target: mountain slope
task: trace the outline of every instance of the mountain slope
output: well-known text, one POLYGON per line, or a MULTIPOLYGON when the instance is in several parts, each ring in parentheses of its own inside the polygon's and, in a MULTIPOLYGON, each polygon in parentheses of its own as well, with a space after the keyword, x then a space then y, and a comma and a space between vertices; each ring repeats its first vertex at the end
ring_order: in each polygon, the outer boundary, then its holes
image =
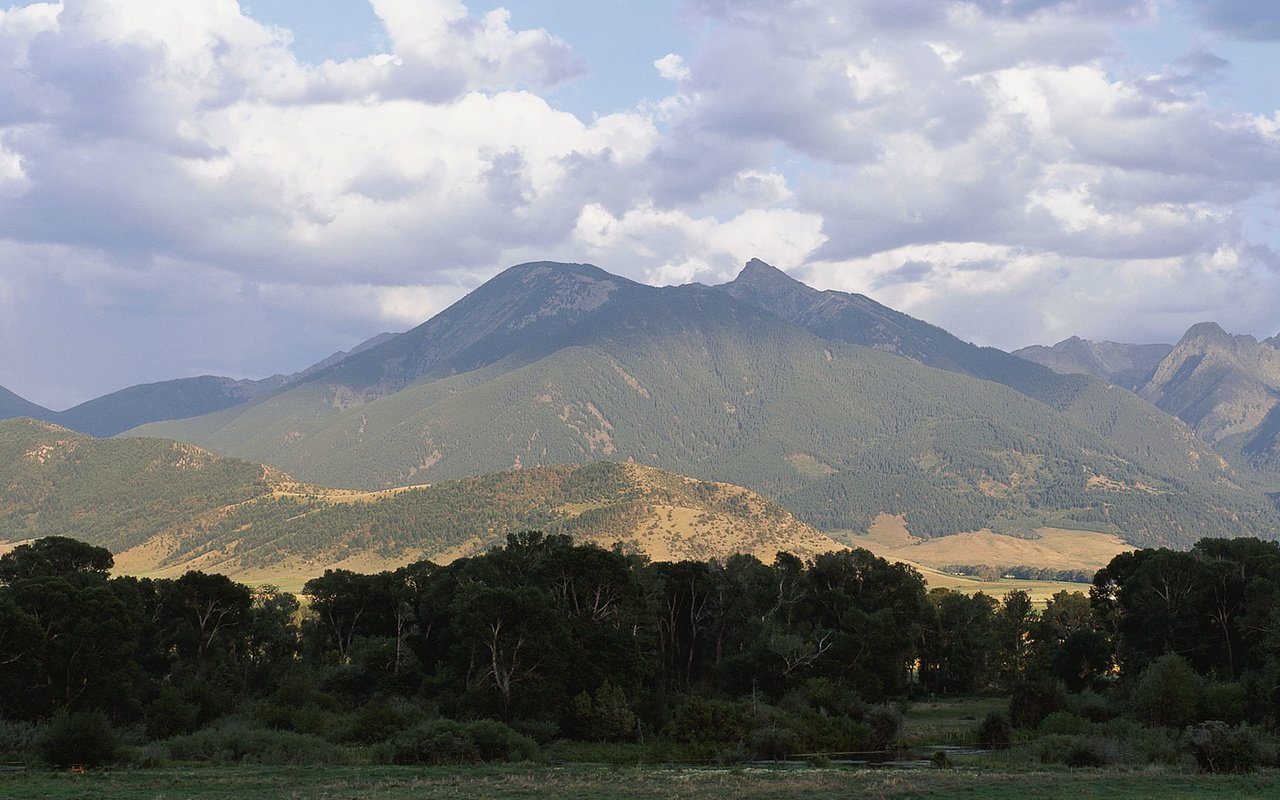
POLYGON ((848 342, 891 352, 922 364, 1002 384, 1033 398, 1060 408, 1079 392, 1083 384, 1074 378, 1062 375, 994 348, 980 347, 961 340, 943 329, 887 307, 863 295, 813 289, 758 259, 752 259, 734 281, 717 287, 737 298, 758 305, 824 339, 848 342))
POLYGON ((118 552, 117 567, 133 573, 175 573, 191 567, 295 583, 337 564, 372 570, 421 558, 445 560, 479 551, 500 542, 507 533, 534 528, 608 546, 616 544, 656 559, 723 558, 735 552, 751 552, 769 561, 781 549, 806 557, 841 546, 772 503, 740 487, 696 480, 640 466, 607 462, 586 466, 555 466, 473 477, 458 482, 373 493, 328 489, 299 483, 274 470, 169 441, 150 439, 99 440, 51 425, 21 420, 0 423, 0 542, 67 534, 118 552))
MULTIPOLYGON (((274 465, 309 481, 374 489, 542 464, 620 459, 748 486, 788 506, 804 520, 825 529, 864 530, 878 514, 905 514, 913 534, 928 537, 984 528, 1028 536, 1043 525, 1118 531, 1138 544, 1188 543, 1210 533, 1275 531, 1276 509, 1181 425, 1132 395, 1088 377, 1065 378, 1075 388, 1069 411, 1090 417, 1090 425, 999 384, 925 366, 876 349, 823 339, 721 289, 693 285, 658 289, 608 277, 593 268, 536 264, 514 268, 480 289, 479 318, 472 320, 462 301, 416 331, 435 330, 419 342, 439 341, 445 330, 468 331, 461 343, 442 343, 443 354, 376 347, 355 361, 270 398, 207 418, 147 426, 141 432, 190 440, 229 454, 274 465), (460 369, 449 377, 410 379, 424 364, 428 370, 460 369), (406 388, 381 395, 401 381, 406 388)), ((1003 353, 1028 371, 1053 373, 1003 353)), ((391 343, 399 348, 412 341, 410 332, 391 343)))
POLYGON ((1258 465, 1280 465, 1280 350, 1275 339, 1259 341, 1250 336, 1232 336, 1215 323, 1200 323, 1190 329, 1160 364, 1151 378, 1139 391, 1141 395, 1165 411, 1182 419, 1202 438, 1230 454, 1241 454, 1258 465))
POLYGON ((30 403, 0 387, 0 420, 19 417, 29 417, 55 422, 62 426, 97 437, 108 437, 150 422, 192 418, 234 407, 330 368, 347 358, 393 339, 398 334, 382 333, 347 351, 340 351, 293 375, 277 375, 258 380, 243 380, 214 376, 177 379, 133 386, 95 398, 61 412, 53 412, 30 403))
POLYGON ((1073 336, 1050 347, 1035 345, 1016 350, 1011 354, 1040 364, 1062 374, 1088 374, 1134 391, 1147 383, 1159 364, 1174 348, 1170 344, 1130 344, 1110 342, 1093 342, 1073 336))
POLYGON ((47 419, 55 413, 27 400, 0 386, 0 419, 19 417, 27 417, 35 419, 47 419))
POLYGON ((243 403, 261 390, 257 382, 212 376, 202 376, 133 386, 91 400, 56 414, 53 418, 58 424, 93 436, 107 437, 152 421, 185 418, 206 414, 243 403))

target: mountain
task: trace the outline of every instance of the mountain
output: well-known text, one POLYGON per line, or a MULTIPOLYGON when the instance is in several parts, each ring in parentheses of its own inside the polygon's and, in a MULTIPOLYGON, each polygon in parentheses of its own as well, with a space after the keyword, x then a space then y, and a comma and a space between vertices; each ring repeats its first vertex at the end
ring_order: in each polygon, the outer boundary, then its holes
POLYGON ((1035 345, 1013 351, 1012 355, 1040 364, 1061 374, 1087 374, 1135 391, 1148 382, 1159 364, 1174 348, 1170 344, 1129 344, 1104 341, 1094 342, 1073 336, 1050 347, 1035 345))
POLYGON ((806 556, 841 547, 778 506, 741 487, 692 479, 633 464, 605 462, 590 465, 554 466, 472 477, 462 481, 372 493, 331 489, 299 483, 275 470, 170 441, 140 438, 100 440, 46 423, 15 419, 0 423, 0 540, 14 542, 53 534, 68 535, 116 551, 118 569, 135 574, 173 574, 192 568, 222 572, 239 578, 298 584, 332 566, 377 570, 423 558, 443 561, 485 550, 509 533, 532 528, 669 560, 723 558, 735 552, 748 552, 770 561, 780 549, 806 556))
POLYGON ((1044 526, 1117 532, 1136 544, 1188 544, 1205 535, 1269 534, 1280 529, 1276 508, 1260 491, 1181 424, 1131 394, 1088 376, 1064 376, 1006 354, 965 344, 945 332, 878 305, 885 343, 953 368, 935 368, 883 349, 850 343, 847 324, 810 330, 722 286, 647 287, 587 266, 539 262, 512 267, 418 328, 272 394, 205 417, 147 425, 132 433, 186 440, 225 454, 269 464, 310 482, 374 490, 511 468, 608 460, 631 461, 709 480, 725 480, 759 491, 823 530, 864 531, 879 514, 904 515, 911 534, 926 538, 985 528, 1028 537, 1044 526), (963 371, 998 374, 1023 392, 963 371))
POLYGON ((29 401, 0 386, 0 419, 16 417, 27 417, 37 419, 47 419, 55 413, 29 401))
POLYGON ((107 437, 152 421, 185 418, 203 415, 243 403, 264 389, 263 382, 212 376, 201 376, 133 386, 94 399, 53 415, 51 419, 68 428, 99 437, 107 437))
POLYGON ((1241 456, 1257 465, 1280 468, 1280 337, 1259 341, 1250 336, 1228 334, 1217 323, 1206 322, 1192 326, 1161 362, 1148 382, 1139 389, 1139 394, 1159 407, 1190 425, 1199 436, 1228 454, 1241 456))
POLYGON ((1059 407, 1082 389, 1082 382, 991 347, 980 347, 961 340, 943 329, 887 307, 863 295, 830 290, 818 291, 792 278, 782 271, 757 259, 752 259, 735 280, 719 287, 734 297, 762 307, 823 339, 853 343, 893 353, 925 365, 1002 384, 1033 398, 1059 407))
POLYGON ((61 412, 53 412, 25 401, 0 387, 0 419, 27 417, 51 421, 68 428, 97 437, 108 437, 150 422, 189 418, 208 414, 239 405, 259 396, 272 392, 336 365, 346 358, 393 339, 398 334, 382 333, 358 345, 349 351, 340 351, 293 375, 277 375, 258 380, 243 380, 214 376, 186 378, 132 386, 85 402, 61 412))

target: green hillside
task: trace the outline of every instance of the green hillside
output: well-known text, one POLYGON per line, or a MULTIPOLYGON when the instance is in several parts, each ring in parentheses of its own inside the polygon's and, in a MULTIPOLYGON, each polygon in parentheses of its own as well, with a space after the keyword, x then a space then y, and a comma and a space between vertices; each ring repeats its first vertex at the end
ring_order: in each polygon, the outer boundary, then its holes
MULTIPOLYGON (((627 283, 613 289, 560 337, 573 343, 535 358, 552 340, 530 334, 536 344, 459 375, 423 380, 369 402, 355 403, 353 388, 318 380, 234 414, 143 428, 281 468, 308 481, 376 489, 541 464, 626 460, 757 489, 821 529, 865 530, 879 513, 904 514, 912 534, 929 538, 986 527, 1024 537, 1043 525, 1117 532, 1138 545, 1188 544, 1206 535, 1272 535, 1279 529, 1276 509, 1264 496, 1174 420, 1120 390, 1087 378, 1060 401, 1061 411, 998 383, 923 365, 887 352, 821 338, 753 304, 700 285, 655 289, 627 283)), ((575 268, 563 274, 536 264, 516 276, 526 290, 551 276, 557 293, 581 297, 601 278, 575 268), (574 292, 565 287, 580 279, 587 288, 574 292)), ((515 342, 507 333, 547 319, 521 306, 518 320, 486 318, 492 341, 515 342)))
POLYGON ((16 420, 0 422, 0 542, 13 542, 53 535, 69 535, 119 553, 118 565, 132 572, 175 572, 192 566, 239 575, 306 578, 347 560, 369 568, 427 558, 445 560, 483 550, 518 530, 536 529, 663 558, 713 558, 743 551, 771 558, 780 549, 807 555, 839 547, 835 542, 794 519, 788 511, 739 487, 691 479, 636 465, 608 461, 586 466, 555 466, 484 475, 436 485, 372 493, 332 489, 297 483, 282 473, 236 459, 221 458, 193 446, 157 439, 99 440, 45 423, 16 420))

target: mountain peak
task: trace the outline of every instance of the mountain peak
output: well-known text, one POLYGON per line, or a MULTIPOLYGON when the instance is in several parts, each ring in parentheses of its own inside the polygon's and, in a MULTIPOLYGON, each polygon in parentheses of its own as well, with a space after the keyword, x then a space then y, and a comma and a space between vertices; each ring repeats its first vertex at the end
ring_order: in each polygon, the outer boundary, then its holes
POLYGON ((782 270, 767 263, 757 258, 752 258, 746 264, 732 284, 749 284, 758 286, 791 287, 791 288, 800 287, 814 291, 782 270))
POLYGON ((1216 345, 1223 348, 1234 349, 1240 346, 1251 346, 1257 343, 1256 339, 1247 335, 1233 335, 1227 332, 1216 322, 1209 321, 1196 324, 1189 328, 1180 341, 1180 345, 1191 343, 1203 345, 1216 345))

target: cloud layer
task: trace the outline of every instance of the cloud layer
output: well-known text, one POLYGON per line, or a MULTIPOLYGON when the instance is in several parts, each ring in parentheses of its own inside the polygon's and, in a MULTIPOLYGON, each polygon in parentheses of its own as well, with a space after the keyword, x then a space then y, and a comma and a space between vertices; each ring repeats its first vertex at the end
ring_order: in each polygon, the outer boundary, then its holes
POLYGON ((691 52, 659 54, 634 69, 658 72, 671 87, 667 98, 636 98, 633 110, 581 120, 545 99, 584 68, 556 31, 516 29, 505 10, 475 13, 456 0, 371 0, 390 47, 368 57, 311 64, 294 58, 288 31, 256 22, 232 0, 67 0, 0 11, 0 383, 35 400, 61 406, 134 382, 210 372, 253 376, 294 369, 378 331, 410 327, 507 265, 529 259, 587 260, 638 279, 660 283, 726 279, 750 256, 765 258, 820 286, 860 291, 980 341, 1010 347, 1078 334, 1096 338, 1169 340, 1193 321, 1212 318, 1235 330, 1271 334, 1277 329, 1276 181, 1280 176, 1280 117, 1236 112, 1213 96, 1213 78, 1236 68, 1209 45, 1173 54, 1160 74, 1130 74, 1115 31, 1162 25, 1162 14, 1191 13, 1214 37, 1277 39, 1279 16, 1252 3, 1157 4, 1154 0, 864 0, 847 3, 686 0, 684 16, 700 33, 691 52))

